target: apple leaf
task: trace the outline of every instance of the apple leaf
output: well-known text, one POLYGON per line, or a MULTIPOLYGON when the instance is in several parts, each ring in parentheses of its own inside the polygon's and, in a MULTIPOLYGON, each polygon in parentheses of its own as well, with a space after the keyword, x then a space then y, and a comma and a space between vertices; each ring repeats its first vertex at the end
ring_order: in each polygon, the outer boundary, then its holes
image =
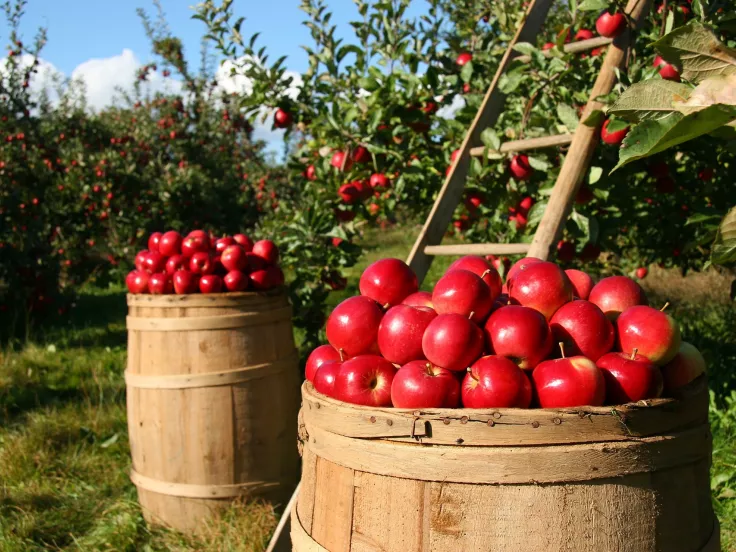
POLYGON ((711 261, 713 264, 724 265, 736 263, 736 207, 732 207, 720 223, 716 237, 711 252, 711 261))
POLYGON ((534 228, 538 226, 542 219, 543 215, 549 201, 545 199, 536 202, 531 208, 528 214, 528 225, 530 228, 534 228))
POLYGON ((462 68, 460 76, 464 83, 468 83, 472 79, 473 71, 474 70, 472 61, 468 61, 462 68))
POLYGON ((527 42, 520 42, 514 45, 513 50, 522 54, 531 55, 538 50, 531 44, 527 42))
POLYGON ((621 119, 610 119, 608 124, 606 128, 609 133, 611 133, 626 129, 630 127, 630 123, 627 122, 621 119))
POLYGON ((718 104, 710 106, 700 111, 684 115, 676 111, 663 118, 646 120, 637 125, 627 134, 620 149, 619 162, 611 172, 633 161, 656 154, 671 147, 709 133, 736 119, 736 106, 727 106, 718 104))
POLYGON ((611 3, 606 0, 583 0, 578 7, 578 10, 583 11, 600 11, 608 9, 611 3))
POLYGON ((674 109, 686 115, 693 112, 699 111, 711 105, 717 104, 736 105, 736 74, 710 77, 704 80, 694 89, 687 100, 683 102, 674 102, 674 109))
POLYGON ((559 119, 567 128, 569 132, 574 132, 579 123, 579 119, 575 110, 575 109, 568 105, 564 104, 557 104, 557 114, 559 119))
POLYGON ((583 124, 590 127, 596 127, 600 125, 606 118, 605 114, 602 110, 596 109, 591 112, 586 119, 582 121, 583 124))
POLYGON ((588 181, 590 185, 597 183, 600 179, 602 175, 603 169, 600 167, 594 166, 590 168, 589 179, 588 181))
POLYGON ((488 127, 481 132, 480 138, 485 147, 494 150, 498 151, 500 148, 500 140, 496 132, 490 127, 488 127))
POLYGON ((678 101, 682 102, 688 99, 693 89, 689 85, 662 79, 652 79, 634 84, 624 91, 618 99, 607 109, 607 113, 615 115, 631 121, 640 121, 665 117, 675 111, 674 102, 678 101))
POLYGON ((680 27, 669 33, 653 44, 665 60, 678 66, 681 70, 681 76, 685 79, 697 83, 704 79, 712 76, 736 74, 736 50, 729 48, 719 40, 712 31, 699 22, 693 21, 687 25, 680 27))
POLYGON ((550 168, 550 164, 544 160, 540 158, 532 156, 528 156, 528 161, 530 166, 536 170, 541 171, 546 171, 550 168))

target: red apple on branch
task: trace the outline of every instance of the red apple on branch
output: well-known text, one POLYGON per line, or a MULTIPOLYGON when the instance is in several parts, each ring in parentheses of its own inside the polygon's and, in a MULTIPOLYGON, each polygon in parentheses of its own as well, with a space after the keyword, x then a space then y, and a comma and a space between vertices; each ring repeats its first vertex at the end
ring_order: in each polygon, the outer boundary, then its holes
POLYGON ((595 361, 612 349, 614 342, 614 329, 611 323, 597 306, 587 301, 581 300, 576 300, 564 305, 556 311, 550 320, 550 326, 555 342, 563 342, 566 353, 574 356, 581 355, 595 361))
POLYGON ((342 352, 348 358, 363 354, 378 353, 377 336, 383 313, 378 303, 369 297, 363 296, 355 296, 345 300, 334 309, 328 318, 326 325, 326 333, 328 341, 335 349, 342 352))
POLYGON ((601 37, 614 38, 620 35, 626 27, 627 24, 625 15, 623 13, 619 12, 612 14, 605 10, 598 18, 596 22, 596 30, 601 37))
POLYGON ((629 130, 628 126, 616 131, 608 132, 608 126, 611 121, 608 118, 603 124, 601 131, 601 138, 603 142, 609 145, 614 145, 618 146, 622 144, 623 141, 629 130))
POLYGON ((493 312, 485 324, 484 331, 487 343, 491 353, 509 358, 519 367, 526 370, 531 370, 549 355, 553 347, 552 334, 544 316, 537 311, 527 307, 512 305, 506 305, 493 312))
POLYGON ((422 348, 425 356, 431 363, 449 370, 458 371, 464 370, 469 366, 481 355, 483 348, 483 334, 479 327, 467 318, 458 314, 445 314, 437 316, 427 327, 422 340, 422 348))
POLYGON ((361 295, 369 297, 377 302, 385 308, 399 304, 408 296, 418 291, 418 280, 411 268, 401 260, 393 258, 386 258, 377 261, 367 267, 360 277, 359 286, 361 295))
POLYGON ((469 62, 472 61, 473 57, 471 53, 467 52, 463 52, 458 55, 458 56, 456 61, 457 65, 462 67, 463 66, 469 62))
POLYGON ((377 407, 391 406, 391 386, 397 370, 388 360, 376 355, 360 355, 343 362, 335 379, 334 388, 334 397, 339 400, 354 404, 377 407))
POLYGON ((502 356, 490 355, 479 358, 469 369, 462 383, 462 405, 467 408, 528 408, 530 404, 532 393, 530 381, 522 370, 512 361, 502 356))
POLYGON ((394 407, 415 409, 424 408, 455 408, 459 406, 460 392, 460 384, 454 372, 434 365, 425 360, 416 360, 406 364, 399 369, 393 380, 391 388, 391 400, 394 407))
POLYGON ((647 399, 660 397, 663 387, 663 379, 659 368, 647 359, 634 351, 630 354, 618 352, 609 353, 599 358, 596 363, 603 373, 606 383, 606 391, 607 403, 617 405, 647 399))
POLYGON ((437 314, 434 310, 424 307, 415 308, 404 304, 399 304, 390 308, 383 317, 379 326, 377 337, 377 341, 380 352, 384 358, 395 364, 402 365, 415 360, 421 360, 425 358, 422 349, 422 338, 427 327, 437 314))
POLYGON ((512 157, 509 167, 512 174, 517 180, 524 181, 530 179, 534 171, 534 170, 529 163, 527 155, 519 154, 512 157))

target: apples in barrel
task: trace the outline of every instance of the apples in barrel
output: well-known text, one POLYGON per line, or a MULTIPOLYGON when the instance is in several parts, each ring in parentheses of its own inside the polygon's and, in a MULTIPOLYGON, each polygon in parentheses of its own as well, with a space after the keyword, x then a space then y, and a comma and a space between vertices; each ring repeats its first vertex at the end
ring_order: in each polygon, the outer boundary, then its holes
POLYGON ((468 255, 454 261, 432 288, 418 290, 418 280, 410 267, 398 259, 382 259, 368 266, 359 279, 360 295, 346 299, 335 307, 326 321, 327 344, 316 347, 306 362, 306 376, 317 392, 351 404, 410 409, 451 408, 569 408, 614 405, 643 400, 678 397, 678 392, 705 373, 705 360, 693 345, 681 341, 679 326, 667 313, 647 306, 647 298, 639 284, 625 276, 609 276, 596 283, 588 273, 575 269, 562 270, 557 264, 530 257, 520 259, 507 270, 508 294, 502 292, 501 277, 488 259, 468 255))

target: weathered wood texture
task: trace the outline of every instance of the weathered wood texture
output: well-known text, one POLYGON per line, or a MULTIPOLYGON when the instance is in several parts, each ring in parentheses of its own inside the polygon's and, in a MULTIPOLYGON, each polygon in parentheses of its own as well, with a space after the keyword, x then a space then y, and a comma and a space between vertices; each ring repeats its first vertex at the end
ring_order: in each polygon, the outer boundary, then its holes
POLYGON ((290 307, 283 292, 262 294, 248 293, 184 296, 129 295, 127 389, 128 424, 133 467, 130 479, 136 484, 146 520, 185 531, 195 531, 202 522, 239 496, 259 496, 285 504, 298 479, 298 456, 296 446, 296 426, 300 379, 292 332, 290 307))
POLYGON ((677 398, 604 408, 462 410, 444 409, 421 411, 359 407, 335 401, 316 393, 310 383, 303 384, 300 438, 303 448, 302 484, 290 525, 294 552, 448 552, 471 551, 558 552, 719 552, 719 529, 710 503, 709 476, 711 447, 707 416, 707 387, 701 379, 677 398))

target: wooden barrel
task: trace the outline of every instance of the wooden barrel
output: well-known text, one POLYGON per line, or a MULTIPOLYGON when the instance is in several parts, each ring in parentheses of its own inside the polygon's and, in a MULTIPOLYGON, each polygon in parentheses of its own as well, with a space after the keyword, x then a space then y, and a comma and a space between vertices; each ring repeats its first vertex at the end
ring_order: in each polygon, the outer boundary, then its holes
POLYGON ((272 293, 235 293, 204 295, 128 295, 128 357, 126 374, 128 423, 132 461, 131 476, 147 521, 186 531, 196 530, 204 520, 237 497, 253 495, 285 504, 298 479, 297 423, 300 378, 291 322, 291 307, 281 291, 272 293))
POLYGON ((299 552, 465 552, 478 551, 503 552, 720 552, 719 528, 711 506, 709 478, 711 439, 707 418, 708 398, 706 384, 700 380, 678 400, 662 399, 615 407, 520 410, 443 409, 419 411, 360 407, 339 402, 318 394, 309 382, 303 385, 299 432, 303 455, 302 480, 291 523, 293 550, 299 552))

